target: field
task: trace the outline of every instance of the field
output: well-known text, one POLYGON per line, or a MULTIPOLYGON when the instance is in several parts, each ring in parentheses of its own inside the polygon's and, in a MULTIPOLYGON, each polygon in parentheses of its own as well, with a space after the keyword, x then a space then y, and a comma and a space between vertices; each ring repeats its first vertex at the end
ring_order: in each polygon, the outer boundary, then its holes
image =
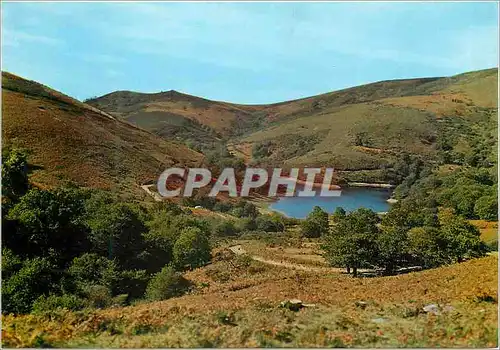
POLYGON ((76 313, 64 312, 43 316, 3 316, 3 340, 5 346, 110 347, 260 347, 278 346, 301 347, 342 347, 346 346, 381 347, 393 346, 402 347, 497 347, 497 291, 497 256, 492 256, 438 269, 390 277, 354 279, 341 274, 299 270, 270 265, 250 260, 244 256, 225 258, 206 267, 185 274, 196 286, 189 295, 152 304, 146 303, 128 307, 76 313), (280 307, 281 302, 295 297, 310 305, 296 312, 280 307), (423 312, 423 307, 430 304, 439 304, 440 311, 435 314, 423 312))

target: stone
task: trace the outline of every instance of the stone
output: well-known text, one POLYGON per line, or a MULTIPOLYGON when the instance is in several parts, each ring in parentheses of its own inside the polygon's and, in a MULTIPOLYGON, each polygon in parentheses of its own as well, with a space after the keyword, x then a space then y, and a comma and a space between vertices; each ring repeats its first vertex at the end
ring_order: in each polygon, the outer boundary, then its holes
POLYGON ((440 314, 440 310, 438 305, 434 304, 430 304, 423 307, 423 311, 426 313, 435 314, 433 315, 438 315, 440 314))
POLYGON ((301 300, 297 299, 292 299, 284 301, 283 301, 280 303, 281 307, 286 308, 292 311, 298 311, 302 308, 304 307, 304 306, 301 300))
POLYGON ((362 309, 366 309, 366 308, 368 304, 367 302, 361 301, 357 301, 356 300, 355 305, 358 307, 362 309))

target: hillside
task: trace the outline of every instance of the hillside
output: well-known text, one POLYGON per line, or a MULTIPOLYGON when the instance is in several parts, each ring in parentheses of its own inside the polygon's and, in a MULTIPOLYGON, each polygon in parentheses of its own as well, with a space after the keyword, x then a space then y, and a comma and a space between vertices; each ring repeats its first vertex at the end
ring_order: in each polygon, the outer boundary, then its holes
POLYGON ((120 91, 111 93, 98 98, 88 100, 87 103, 118 117, 168 139, 176 138, 180 140, 206 144, 217 142, 220 138, 233 134, 236 129, 246 128, 246 123, 258 108, 243 106, 222 102, 212 101, 171 90, 164 92, 150 94, 127 91, 120 91))
POLYGON ((351 88, 302 99, 266 105, 242 105, 207 100, 173 91, 151 94, 144 94, 129 92, 115 92, 87 102, 117 117, 123 118, 159 135, 168 138, 174 137, 191 145, 214 142, 222 138, 229 138, 229 151, 249 163, 297 166, 333 166, 348 173, 352 179, 370 180, 381 178, 380 169, 392 167, 402 152, 419 155, 431 161, 435 160, 440 119, 452 117, 464 118, 473 121, 481 118, 485 111, 494 113, 496 108, 498 69, 489 69, 445 78, 431 78, 384 81, 351 88))
POLYGON ((42 185, 50 186, 70 182, 85 186, 115 190, 121 193, 130 192, 143 195, 143 191, 137 186, 147 181, 154 181, 166 166, 198 164, 200 160, 200 154, 178 143, 166 141, 157 136, 128 124, 92 107, 35 82, 27 80, 9 73, 2 72, 2 146, 12 146, 25 148, 31 151, 30 162, 34 167, 32 181, 42 185))
POLYGON ((94 311, 86 313, 62 312, 56 317, 38 315, 4 316, 3 339, 5 346, 30 347, 43 345, 56 347, 319 347, 497 347, 497 317, 496 290, 498 282, 496 255, 484 258, 426 271, 391 277, 353 279, 337 273, 302 271, 236 258, 229 258, 187 273, 186 277, 195 283, 193 291, 188 295, 163 301, 94 311), (305 303, 313 305, 296 312, 279 307, 281 301, 298 297, 305 303), (436 314, 423 312, 423 306, 433 304, 439 305, 436 314))
POLYGON ((290 165, 319 165, 330 164, 341 170, 361 170, 391 167, 397 156, 404 152, 420 155, 432 161, 436 155, 436 143, 439 139, 440 119, 447 118, 457 118, 472 122, 483 119, 485 113, 496 113, 497 70, 485 70, 461 75, 449 78, 403 81, 384 82, 345 90, 275 107, 278 111, 273 120, 266 128, 255 132, 240 140, 240 144, 249 149, 259 146, 267 156, 264 161, 284 162, 290 165))

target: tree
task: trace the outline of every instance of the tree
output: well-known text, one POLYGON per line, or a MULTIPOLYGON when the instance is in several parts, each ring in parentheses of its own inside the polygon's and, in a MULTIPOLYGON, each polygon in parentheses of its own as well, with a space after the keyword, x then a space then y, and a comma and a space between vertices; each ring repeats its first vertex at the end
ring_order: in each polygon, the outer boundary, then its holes
POLYGON ((158 301, 181 295, 187 291, 190 285, 189 281, 187 280, 171 266, 165 266, 162 270, 154 275, 149 282, 146 291, 146 299, 158 301))
POLYGON ((164 266, 173 261, 173 249, 175 244, 179 237, 179 233, 186 228, 197 228, 203 232, 210 232, 210 226, 206 221, 200 220, 188 215, 179 215, 167 210, 161 210, 153 214, 152 219, 146 223, 149 231, 144 234, 144 238, 148 244, 150 253, 148 268, 151 271, 157 272, 164 266))
POLYGON ((494 221, 498 220, 498 199, 496 195, 491 195, 487 196, 483 196, 477 200, 474 207, 474 211, 475 215, 481 219, 490 221, 494 221))
POLYGON ((392 274, 397 267, 404 264, 408 261, 408 240, 407 229, 403 227, 382 227, 378 236, 377 235, 378 264, 385 268, 385 274, 392 274))
POLYGON ((139 208, 130 204, 118 203, 108 204, 104 202, 100 205, 92 206, 88 206, 88 215, 86 219, 86 223, 90 230, 89 238, 95 251, 102 256, 106 256, 110 259, 116 259, 120 266, 125 269, 130 269, 147 266, 148 255, 147 245, 144 239, 143 235, 147 232, 147 228, 139 208))
POLYGON ((208 238, 206 234, 196 227, 192 227, 182 230, 179 237, 175 243, 173 249, 173 260, 176 267, 184 269, 184 268, 191 269, 203 266, 209 262, 211 258, 211 250, 208 238))
POLYGON ((332 215, 334 222, 337 222, 345 218, 346 214, 346 211, 341 207, 337 207, 332 215))
POLYGON ((29 188, 28 173, 28 162, 27 160, 28 154, 25 150, 17 149, 9 149, 7 148, 2 157, 2 196, 11 202, 15 202, 27 192, 29 188))
POLYGON ((21 268, 7 279, 2 279, 2 312, 20 314, 29 313, 35 300, 43 294, 47 295, 58 289, 58 281, 60 277, 57 271, 57 267, 51 262, 49 258, 36 257, 34 258, 25 260, 22 264, 21 268))
POLYGON ((269 232, 283 232, 285 227, 284 224, 281 219, 278 215, 262 215, 258 217, 257 217, 256 221, 257 229, 262 231, 269 232))
POLYGON ((328 213, 322 210, 319 206, 315 206, 312 211, 302 223, 301 226, 301 233, 304 237, 313 238, 317 238, 329 231, 329 224, 328 213))
POLYGON ((461 262, 464 257, 477 257, 485 255, 485 250, 480 238, 480 233, 478 229, 460 216, 454 216, 444 219, 441 228, 442 236, 446 243, 446 250, 448 258, 453 261, 461 262))
POLYGON ((215 234, 219 236, 235 236, 238 232, 234 222, 232 221, 227 220, 223 220, 216 225, 214 229, 215 234))
POLYGON ((448 259, 445 251, 447 246, 446 241, 442 236, 439 228, 433 227, 416 227, 408 230, 408 252, 412 255, 414 260, 425 268, 436 267, 448 262, 448 259))
POLYGON ((87 230, 83 222, 84 204, 85 194, 79 190, 62 188, 48 191, 33 189, 23 196, 8 213, 7 219, 15 221, 17 225, 16 231, 4 232, 3 243, 17 254, 23 257, 46 256, 52 256, 58 259, 63 264, 68 262, 88 249, 87 230))
POLYGON ((119 278, 119 273, 117 265, 115 261, 106 258, 93 253, 86 253, 81 256, 74 259, 68 269, 68 273, 78 285, 95 284, 101 285, 113 289, 119 278))
POLYGON ((324 242, 323 246, 325 259, 333 266, 352 268, 354 276, 357 276, 358 268, 372 266, 377 263, 377 243, 378 230, 377 226, 378 220, 376 213, 369 209, 362 208, 350 213, 333 227, 332 231, 324 237, 324 242))

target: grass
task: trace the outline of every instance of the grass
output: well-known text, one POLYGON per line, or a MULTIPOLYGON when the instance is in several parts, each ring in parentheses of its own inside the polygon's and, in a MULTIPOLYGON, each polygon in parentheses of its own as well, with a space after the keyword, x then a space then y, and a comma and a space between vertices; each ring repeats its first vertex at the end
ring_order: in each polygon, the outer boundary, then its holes
POLYGON ((492 256, 432 270, 390 277, 356 279, 342 275, 297 271, 262 264, 241 257, 227 258, 184 275, 198 286, 191 294, 156 303, 142 303, 130 307, 80 312, 57 312, 49 316, 4 316, 2 327, 4 346, 32 347, 41 345, 60 347, 307 347, 497 347, 497 256, 492 256), (280 308, 280 301, 297 298, 314 305, 295 312, 280 308), (426 314, 421 308, 428 304, 438 304, 446 310, 439 315, 426 314))
POLYGON ((498 222, 494 221, 476 220, 470 220, 471 223, 477 227, 480 231, 482 240, 487 243, 494 242, 498 240, 498 222))

